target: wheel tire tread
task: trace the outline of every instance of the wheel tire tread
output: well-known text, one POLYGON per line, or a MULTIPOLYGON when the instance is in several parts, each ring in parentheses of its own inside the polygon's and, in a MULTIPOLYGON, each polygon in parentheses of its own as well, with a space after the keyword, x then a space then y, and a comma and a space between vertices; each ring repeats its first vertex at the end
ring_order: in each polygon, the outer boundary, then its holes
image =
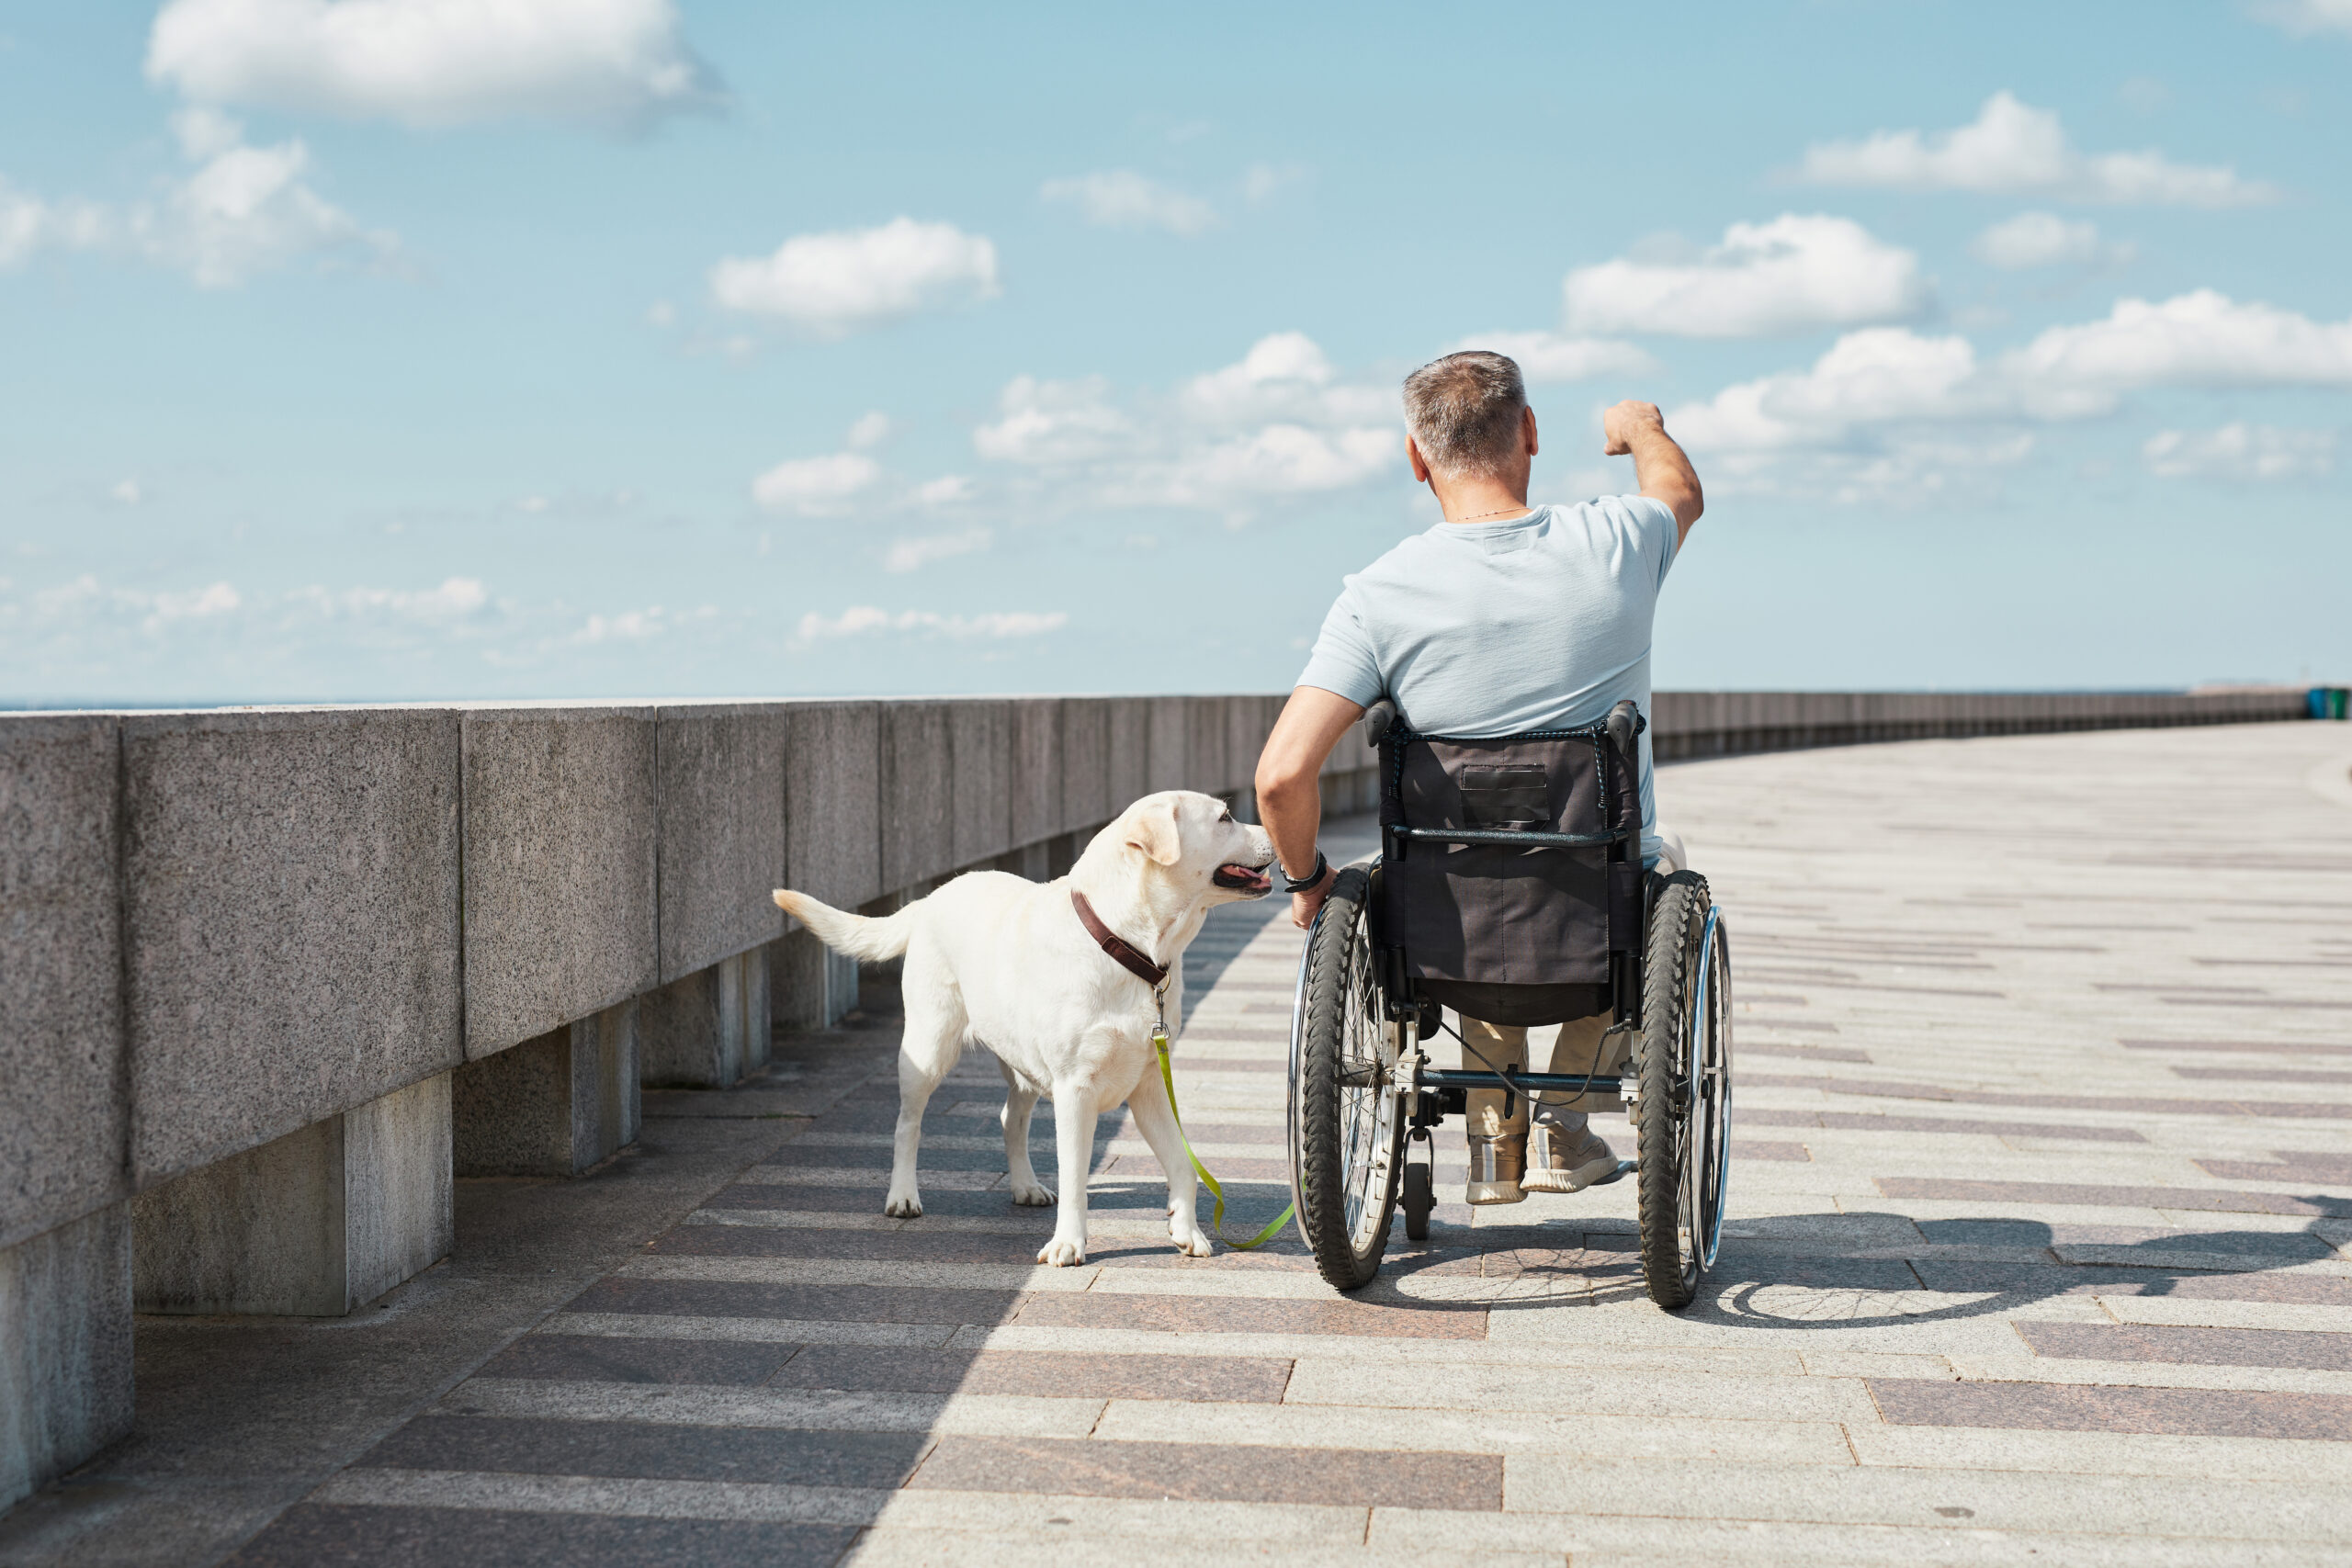
MULTIPOLYGON (((1339 1082, 1340 1035, 1345 1025, 1347 954, 1369 895, 1370 878, 1361 866, 1340 871, 1325 905, 1323 917, 1309 937, 1301 1075, 1299 1216, 1321 1276, 1337 1290, 1355 1291, 1376 1276, 1388 1231, 1385 1223, 1367 1254, 1358 1254, 1347 1234, 1339 1082)), ((1393 1215, 1395 1179, 1383 1201, 1393 1215)))

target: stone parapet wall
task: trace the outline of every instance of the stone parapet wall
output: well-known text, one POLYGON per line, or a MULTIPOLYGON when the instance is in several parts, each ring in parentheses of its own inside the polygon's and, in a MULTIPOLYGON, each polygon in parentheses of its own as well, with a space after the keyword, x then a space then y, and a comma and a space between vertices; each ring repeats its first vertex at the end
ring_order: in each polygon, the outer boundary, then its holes
MULTIPOLYGON (((786 929, 765 891, 788 884, 850 908, 893 899, 978 865, 1053 865, 1140 793, 1181 786, 1247 799, 1257 754, 1283 699, 1234 695, 742 703, 409 705, 0 716, 1 1006, 11 1021, 0 1055, 12 1091, 0 1113, 0 1247, 11 1246, 160 1181, 246 1151, 435 1075, 519 1045, 776 940, 786 929)), ((2300 690, 2209 694, 1658 693, 1652 732, 1660 760, 1929 737, 2293 718, 2308 711, 2300 690)), ((1374 755, 1352 728, 1325 765, 1327 803, 1337 811, 1370 805, 1374 755)))

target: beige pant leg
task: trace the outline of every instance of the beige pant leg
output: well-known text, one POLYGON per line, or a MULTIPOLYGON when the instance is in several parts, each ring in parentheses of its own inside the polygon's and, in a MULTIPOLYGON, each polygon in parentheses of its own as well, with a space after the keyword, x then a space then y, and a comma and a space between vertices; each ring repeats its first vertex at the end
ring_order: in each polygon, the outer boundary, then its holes
MULTIPOLYGON (((1519 1202, 1525 1197, 1518 1179, 1522 1168, 1530 1108, 1524 1098, 1503 1090, 1470 1090, 1465 1097, 1465 1133, 1468 1138, 1471 1168, 1465 1198, 1474 1204, 1519 1202)), ((1477 1055, 1465 1048, 1460 1057, 1466 1070, 1521 1070, 1526 1059, 1526 1029, 1497 1025, 1465 1018, 1460 1020, 1464 1047, 1475 1047, 1477 1055)))
MULTIPOLYGON (((1619 1041, 1604 1045, 1601 1039, 1613 1021, 1613 1015, 1605 1013, 1563 1024, 1553 1044, 1548 1064, 1542 1071, 1554 1075, 1575 1076, 1609 1073, 1619 1055, 1619 1041)), ((1561 1102, 1557 1107, 1546 1105, 1543 1118, 1558 1125, 1573 1138, 1583 1132, 1588 1121, 1588 1109, 1598 1101, 1604 1109, 1615 1103, 1603 1097, 1549 1094, 1545 1099, 1561 1102)))
MULTIPOLYGON (((1460 1055, 1460 1066, 1465 1070, 1488 1070, 1489 1065, 1514 1072, 1521 1071, 1526 1060, 1527 1032, 1524 1028, 1496 1025, 1463 1017, 1460 1023, 1464 1041, 1487 1059, 1483 1062, 1465 1048, 1460 1055)), ((1524 1099, 1502 1091, 1475 1090, 1467 1091, 1465 1131, 1486 1137, 1525 1131, 1530 1111, 1524 1099), (1509 1101, 1510 1115, 1504 1114, 1509 1101)))

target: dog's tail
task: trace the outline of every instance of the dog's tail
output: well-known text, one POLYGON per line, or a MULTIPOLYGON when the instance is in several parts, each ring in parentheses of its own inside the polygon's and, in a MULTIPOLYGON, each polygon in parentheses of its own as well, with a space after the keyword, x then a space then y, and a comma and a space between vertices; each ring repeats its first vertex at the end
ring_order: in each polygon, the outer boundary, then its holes
POLYGON ((909 945, 915 910, 912 904, 886 918, 868 918, 838 910, 804 894, 780 888, 772 895, 776 904, 811 931, 826 946, 864 962, 878 962, 901 956, 909 945))

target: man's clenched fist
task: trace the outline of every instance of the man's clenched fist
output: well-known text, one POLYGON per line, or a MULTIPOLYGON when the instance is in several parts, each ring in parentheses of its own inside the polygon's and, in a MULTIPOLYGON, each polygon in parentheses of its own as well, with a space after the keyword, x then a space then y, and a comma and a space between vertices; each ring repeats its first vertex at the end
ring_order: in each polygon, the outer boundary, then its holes
POLYGON ((1650 402, 1628 400, 1611 406, 1603 414, 1604 455, 1625 455, 1632 451, 1632 438, 1644 428, 1663 432, 1663 418, 1657 407, 1650 402))

